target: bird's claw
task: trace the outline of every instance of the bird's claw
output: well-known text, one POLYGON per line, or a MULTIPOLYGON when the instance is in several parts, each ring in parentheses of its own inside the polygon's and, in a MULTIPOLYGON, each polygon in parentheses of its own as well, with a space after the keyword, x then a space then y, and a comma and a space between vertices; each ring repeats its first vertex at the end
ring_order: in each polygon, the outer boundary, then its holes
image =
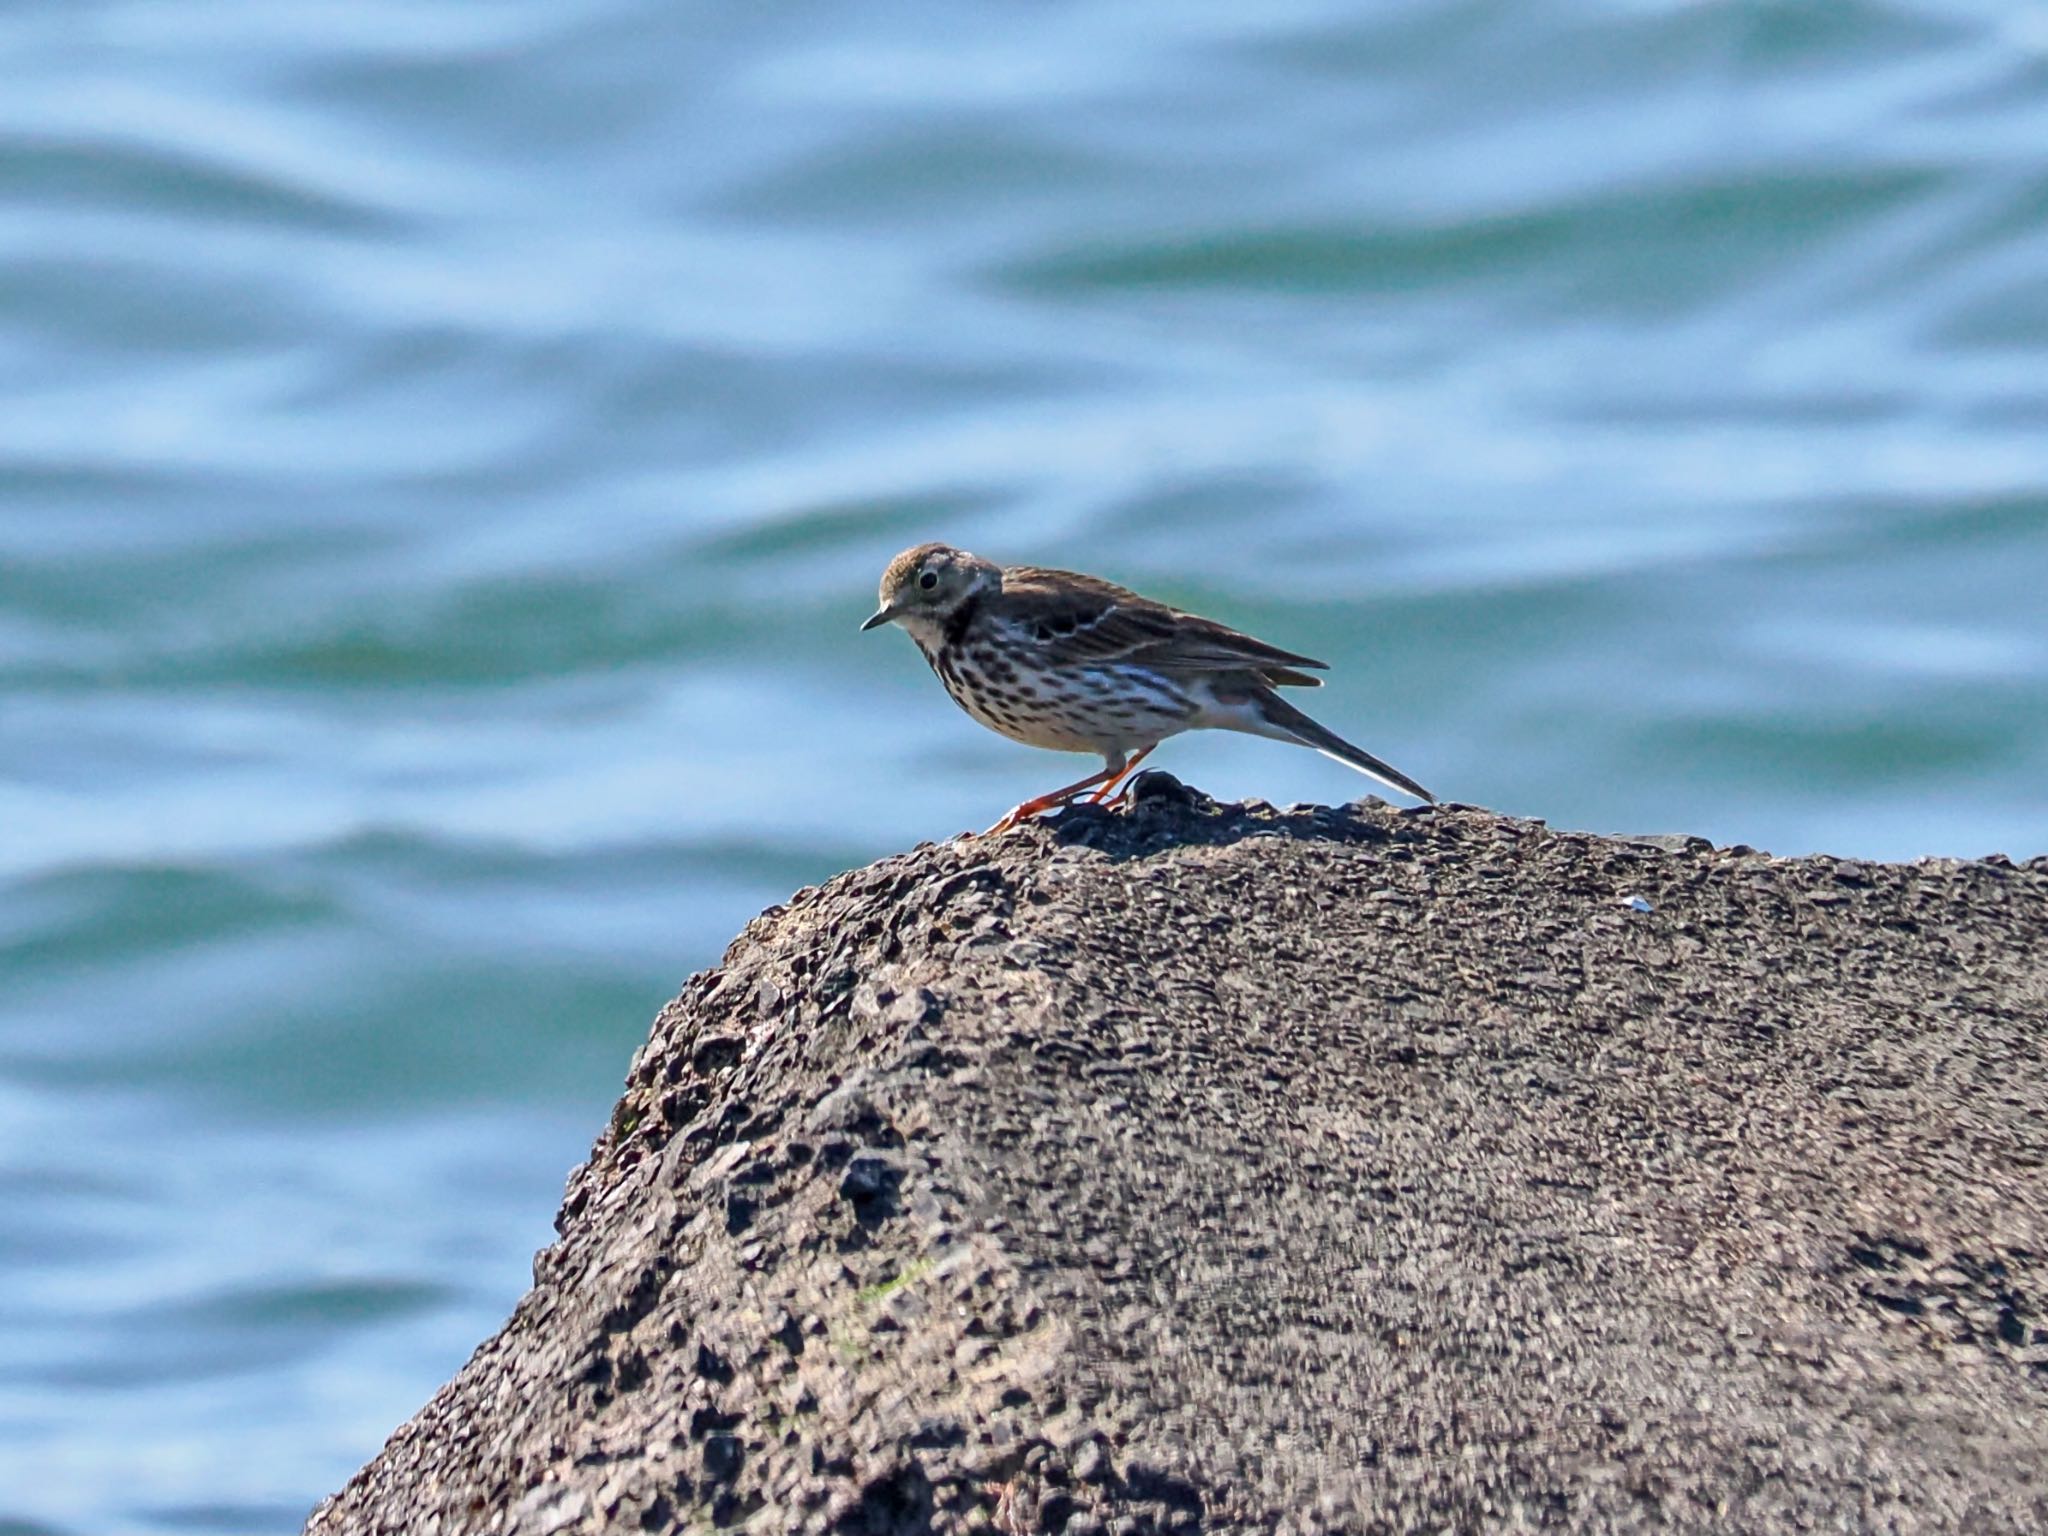
POLYGON ((1035 820, 1052 811, 1067 808, 1079 797, 1075 793, 1057 797, 1044 797, 1018 805, 984 832, 980 836, 994 836, 1035 820))
POLYGON ((999 835, 1034 819, 1050 807, 1027 804, 1015 808, 979 835, 985 837, 999 835))

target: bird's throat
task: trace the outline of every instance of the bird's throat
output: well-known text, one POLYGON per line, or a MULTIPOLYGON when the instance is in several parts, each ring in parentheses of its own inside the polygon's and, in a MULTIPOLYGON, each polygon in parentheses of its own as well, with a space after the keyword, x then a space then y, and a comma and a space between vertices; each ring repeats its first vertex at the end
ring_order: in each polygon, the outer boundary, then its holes
POLYGON ((948 647, 957 647, 962 643, 982 603, 982 597, 979 591, 972 591, 945 618, 943 626, 944 643, 948 647))

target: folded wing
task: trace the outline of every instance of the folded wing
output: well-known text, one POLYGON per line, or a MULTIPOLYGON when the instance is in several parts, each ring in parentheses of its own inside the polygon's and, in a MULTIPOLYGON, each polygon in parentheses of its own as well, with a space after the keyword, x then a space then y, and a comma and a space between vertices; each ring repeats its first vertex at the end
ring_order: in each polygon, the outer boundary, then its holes
POLYGON ((1081 667, 1120 663, 1156 668, 1165 672, 1253 672, 1274 685, 1319 686, 1321 681, 1297 669, 1326 669, 1327 663, 1271 645, 1211 620, 1177 611, 1098 578, 1031 567, 1013 567, 1005 571, 1003 589, 992 598, 990 618, 1007 626, 1019 642, 1037 646, 1047 665, 1081 667))

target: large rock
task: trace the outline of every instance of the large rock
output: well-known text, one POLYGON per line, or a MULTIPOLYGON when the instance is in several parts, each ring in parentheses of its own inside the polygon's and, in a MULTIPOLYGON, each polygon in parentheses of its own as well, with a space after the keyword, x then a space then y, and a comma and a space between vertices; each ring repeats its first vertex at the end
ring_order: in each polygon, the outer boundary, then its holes
POLYGON ((806 891, 761 917, 659 1017, 512 1319, 310 1524, 310 1532, 967 1531, 2048 1529, 2048 862, 1782 860, 1687 839, 1603 840, 1467 810, 1217 808, 1155 774, 1127 815, 1084 810, 1004 838, 921 848, 806 891))

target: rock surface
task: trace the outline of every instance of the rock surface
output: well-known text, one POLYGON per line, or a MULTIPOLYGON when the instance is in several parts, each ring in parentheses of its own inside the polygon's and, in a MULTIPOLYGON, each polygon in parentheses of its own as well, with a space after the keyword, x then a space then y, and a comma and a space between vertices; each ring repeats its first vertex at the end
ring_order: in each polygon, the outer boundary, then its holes
POLYGON ((1128 813, 1081 810, 1000 839, 927 847, 845 875, 761 916, 660 1015, 512 1319, 308 1526, 316 1533, 1030 1532, 1773 1529, 1998 1531, 2048 1527, 2048 860, 1868 864, 1566 834, 1472 810, 1220 808, 1153 774, 1128 813))

